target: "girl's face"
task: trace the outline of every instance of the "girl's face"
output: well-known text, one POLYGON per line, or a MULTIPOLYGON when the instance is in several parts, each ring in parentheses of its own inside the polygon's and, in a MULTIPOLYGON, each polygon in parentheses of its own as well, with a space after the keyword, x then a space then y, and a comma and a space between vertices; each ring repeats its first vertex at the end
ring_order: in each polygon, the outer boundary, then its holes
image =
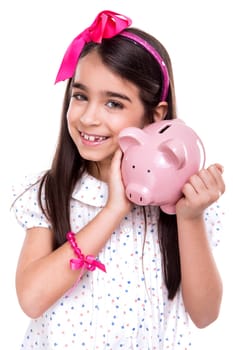
POLYGON ((120 131, 124 128, 131 126, 142 128, 146 122, 143 105, 139 97, 139 89, 133 84, 110 71, 102 62, 98 54, 93 51, 78 61, 71 98, 67 114, 68 127, 70 135, 76 145, 79 152, 82 157, 87 160, 97 162, 99 169, 108 167, 115 152, 119 147, 118 142, 118 136, 120 131))

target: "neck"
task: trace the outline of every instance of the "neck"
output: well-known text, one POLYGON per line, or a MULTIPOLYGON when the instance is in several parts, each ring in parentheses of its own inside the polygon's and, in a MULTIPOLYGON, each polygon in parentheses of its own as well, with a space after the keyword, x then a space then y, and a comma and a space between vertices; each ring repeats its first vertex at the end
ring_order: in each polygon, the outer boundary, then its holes
POLYGON ((109 162, 90 162, 89 161, 87 170, 89 174, 98 179, 102 181, 107 183, 108 182, 109 172, 109 166, 110 166, 109 162))

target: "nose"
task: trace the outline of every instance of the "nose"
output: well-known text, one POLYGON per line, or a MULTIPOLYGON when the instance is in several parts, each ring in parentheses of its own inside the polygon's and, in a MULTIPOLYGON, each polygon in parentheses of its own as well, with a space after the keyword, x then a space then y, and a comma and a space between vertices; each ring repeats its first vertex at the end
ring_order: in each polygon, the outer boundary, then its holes
POLYGON ((101 122, 100 117, 100 109, 97 105, 93 103, 89 103, 86 108, 83 112, 80 118, 81 123, 86 126, 94 125, 96 126, 100 125, 101 122))
POLYGON ((146 186, 142 186, 138 184, 134 183, 130 183, 126 188, 126 195, 130 201, 138 205, 148 205, 150 204, 152 200, 151 195, 151 191, 146 186))

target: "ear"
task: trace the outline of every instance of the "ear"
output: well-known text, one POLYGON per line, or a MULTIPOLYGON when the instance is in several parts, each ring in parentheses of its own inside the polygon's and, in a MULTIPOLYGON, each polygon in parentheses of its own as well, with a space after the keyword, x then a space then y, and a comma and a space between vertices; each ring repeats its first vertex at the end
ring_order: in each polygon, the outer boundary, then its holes
POLYGON ((159 150, 167 157, 170 162, 175 165, 176 169, 180 169, 184 167, 187 161, 187 152, 184 143, 177 139, 167 139, 169 140, 163 142, 159 147, 159 150))
POLYGON ((124 153, 129 147, 136 145, 143 145, 145 144, 147 140, 147 136, 145 132, 142 129, 134 127, 129 127, 122 130, 119 135, 118 140, 121 149, 124 153))
POLYGON ((167 102, 163 101, 164 102, 160 102, 155 108, 154 113, 154 121, 157 122, 162 120, 166 117, 168 108, 167 102))

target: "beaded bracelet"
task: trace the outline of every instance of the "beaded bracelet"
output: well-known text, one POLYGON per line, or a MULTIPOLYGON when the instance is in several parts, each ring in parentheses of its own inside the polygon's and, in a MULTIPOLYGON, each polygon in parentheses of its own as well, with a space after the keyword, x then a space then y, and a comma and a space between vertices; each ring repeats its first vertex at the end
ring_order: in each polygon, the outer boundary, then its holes
POLYGON ((76 270, 82 268, 82 270, 85 268, 90 271, 94 271, 97 267, 98 268, 106 273, 106 269, 104 264, 103 264, 99 261, 92 255, 90 255, 84 256, 81 251, 75 239, 75 234, 72 232, 68 232, 66 235, 67 240, 70 244, 74 252, 77 257, 76 259, 70 259, 70 267, 72 270, 76 270))

